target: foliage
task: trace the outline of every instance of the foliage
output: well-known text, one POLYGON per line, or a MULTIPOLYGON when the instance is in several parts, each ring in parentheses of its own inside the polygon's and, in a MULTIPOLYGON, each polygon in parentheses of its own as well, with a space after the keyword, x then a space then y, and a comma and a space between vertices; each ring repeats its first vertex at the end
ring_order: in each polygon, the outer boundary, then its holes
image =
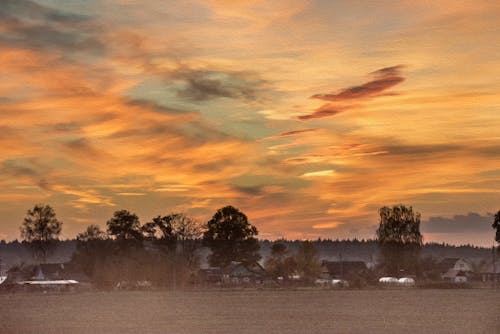
POLYGON ((403 205, 397 205, 392 207, 383 207, 379 210, 380 218, 380 223, 376 233, 379 245, 384 261, 383 265, 388 274, 397 276, 401 271, 417 273, 418 268, 419 253, 422 245, 422 236, 420 232, 420 213, 414 212, 412 206, 408 207, 403 205))
POLYGON ((271 254, 268 258, 265 263, 265 268, 268 273, 275 279, 281 276, 284 280, 288 280, 292 274, 296 272, 297 268, 297 264, 295 258, 289 254, 286 246, 282 243, 279 242, 272 245, 271 254))
POLYGON ((118 283, 121 286, 134 287, 140 281, 152 283, 157 286, 173 286, 185 284, 189 276, 198 265, 196 253, 202 231, 200 224, 193 219, 181 213, 155 217, 151 221, 141 226, 137 216, 125 210, 114 212, 113 216, 107 223, 107 234, 95 225, 88 226, 86 230, 77 236, 77 246, 72 260, 79 265, 98 287, 107 288, 115 287, 118 283))
POLYGON ((142 240, 143 235, 138 216, 126 210, 115 211, 112 218, 107 221, 107 231, 110 236, 114 237, 118 240, 142 240))
MULTIPOLYGON (((494 221, 492 225, 492 226, 496 231, 495 237, 495 241, 500 244, 500 214, 500 210, 495 214, 494 219, 494 221)), ((500 245, 499 244, 499 247, 500 249, 500 245)))
POLYGON ((317 278, 321 271, 321 267, 318 254, 313 242, 309 241, 303 241, 296 257, 297 267, 299 272, 306 282, 311 282, 317 278))
POLYGON ((36 204, 34 208, 28 211, 20 228, 21 232, 21 236, 25 241, 30 243, 34 256, 40 261, 45 262, 48 254, 54 247, 56 241, 57 241, 62 229, 62 223, 57 218, 54 209, 48 205, 36 204))
POLYGON ((257 228, 249 223, 246 215, 232 206, 227 206, 218 210, 214 215, 207 223, 207 229, 203 235, 203 243, 211 249, 212 253, 209 257, 209 263, 213 266, 225 266, 231 263, 231 261, 238 261, 246 263, 254 263, 260 259, 259 251, 260 247, 256 238, 258 234, 257 228))
POLYGON ((101 240, 106 238, 106 232, 105 232, 97 225, 91 224, 93 225, 89 225, 85 231, 77 234, 77 238, 76 236, 77 241, 81 241, 83 242, 95 240, 101 240))
POLYGON ((166 216, 157 216, 143 226, 147 239, 158 245, 163 252, 165 260, 176 267, 176 275, 186 276, 198 266, 198 258, 196 252, 199 246, 199 239, 202 234, 202 226, 196 220, 181 213, 174 213, 166 216))

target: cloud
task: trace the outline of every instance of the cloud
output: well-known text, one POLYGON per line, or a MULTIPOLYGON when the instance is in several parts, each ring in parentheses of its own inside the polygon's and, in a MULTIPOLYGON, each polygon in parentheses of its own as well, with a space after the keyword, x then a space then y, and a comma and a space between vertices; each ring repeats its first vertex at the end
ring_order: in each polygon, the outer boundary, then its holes
POLYGON ((313 113, 305 115, 301 115, 297 117, 298 120, 303 121, 308 121, 310 120, 322 118, 334 116, 342 112, 343 110, 333 106, 332 104, 326 104, 316 109, 313 113))
POLYGON ((245 186, 233 185, 234 190, 243 194, 244 195, 254 196, 258 196, 263 194, 264 190, 262 186, 245 186))
POLYGON ((493 215, 490 214, 483 216, 477 213, 470 212, 466 215, 456 215, 450 218, 444 217, 431 217, 422 223, 422 231, 425 233, 466 233, 470 232, 471 233, 475 232, 479 233, 488 232, 493 235, 493 230, 491 226, 493 219, 493 215))
POLYGON ((349 101, 368 98, 385 95, 394 95, 394 93, 383 93, 387 90, 406 80, 401 74, 402 65, 398 65, 396 66, 388 67, 377 70, 369 74, 374 75, 374 80, 365 83, 360 85, 343 89, 335 93, 320 94, 316 94, 310 97, 316 99, 339 102, 340 101, 349 101))
POLYGON ((284 137, 297 135, 306 133, 313 132, 317 131, 317 129, 307 129, 303 130, 300 130, 290 131, 282 133, 279 134, 278 137, 284 137))
POLYGON ((395 66, 387 67, 379 69, 370 73, 372 75, 373 75, 378 78, 383 78, 396 76, 400 76, 401 72, 401 70, 406 66, 402 65, 397 65, 395 66))
POLYGON ((327 177, 332 176, 336 173, 335 172, 334 170, 323 170, 319 171, 309 172, 302 174, 302 177, 327 177))
POLYGON ((241 99, 251 101, 257 99, 261 88, 266 82, 261 79, 257 78, 249 73, 212 70, 201 70, 181 68, 168 74, 167 76, 177 80, 181 80, 185 86, 177 90, 179 96, 195 102, 201 102, 217 98, 222 98, 241 99))
POLYGON ((10 159, 2 162, 1 169, 3 173, 8 174, 14 176, 22 176, 35 177, 39 176, 39 172, 40 166, 32 159, 10 159))
POLYGON ((18 17, 31 19, 32 20, 50 20, 58 22, 78 22, 87 20, 89 18, 83 15, 64 12, 56 9, 43 6, 33 1, 27 0, 2 0, 2 4, 0 7, 0 18, 18 17))
POLYGON ((379 147, 380 150, 385 151, 389 154, 394 155, 407 155, 412 156, 419 155, 417 156, 426 155, 444 153, 449 153, 465 149, 465 147, 459 145, 453 144, 432 144, 410 145, 397 144, 391 145, 390 144, 379 147))
POLYGON ((147 108, 147 109, 162 113, 171 114, 185 114, 192 113, 191 111, 183 109, 167 106, 154 101, 149 100, 145 99, 130 99, 130 100, 126 102, 131 106, 135 106, 143 108, 147 108))
POLYGON ((339 222, 330 222, 326 223, 322 223, 313 225, 312 228, 316 230, 331 229, 335 229, 344 224, 345 223, 339 222))
POLYGON ((90 52, 96 54, 102 54, 105 48, 104 44, 97 36, 97 28, 92 22, 91 17, 66 12, 39 4, 28 0, 3 0, 0 9, 0 43, 36 50, 45 50, 58 49, 62 51, 81 52, 90 52))
POLYGON ((284 138, 286 137, 297 136, 309 133, 315 132, 319 129, 306 129, 302 130, 296 130, 284 132, 280 133, 280 134, 268 137, 266 137, 260 140, 272 140, 284 138))

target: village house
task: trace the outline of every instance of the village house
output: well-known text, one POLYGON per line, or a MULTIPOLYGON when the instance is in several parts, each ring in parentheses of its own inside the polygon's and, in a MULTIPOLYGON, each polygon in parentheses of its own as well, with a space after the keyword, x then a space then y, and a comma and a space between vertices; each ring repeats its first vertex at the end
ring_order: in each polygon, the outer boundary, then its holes
POLYGON ((480 275, 480 280, 483 282, 500 282, 500 260, 494 261, 496 262, 491 261, 483 266, 480 270, 479 277, 480 275))
POLYGON ((439 263, 439 267, 442 279, 446 281, 457 283, 463 283, 468 282, 472 278, 474 271, 473 267, 471 262, 465 259, 461 258, 445 258, 439 263))
POLYGON ((367 266, 365 262, 361 261, 325 261, 327 260, 321 262, 321 272, 320 277, 323 279, 342 279, 349 278, 355 276, 361 275, 367 270, 367 266))
POLYGON ((205 284, 214 285, 233 285, 262 284, 267 276, 265 269, 260 264, 256 262, 252 264, 247 264, 240 262, 236 262, 232 261, 228 266, 222 268, 218 267, 209 267, 211 268, 200 269, 199 274, 201 279, 205 284))
POLYGON ((70 263, 45 263, 47 264, 31 265, 22 265, 11 268, 7 273, 7 277, 3 283, 1 288, 10 289, 17 289, 23 287, 29 289, 43 289, 47 288, 58 289, 66 289, 80 287, 83 285, 88 286, 90 285, 88 277, 75 265, 70 263))

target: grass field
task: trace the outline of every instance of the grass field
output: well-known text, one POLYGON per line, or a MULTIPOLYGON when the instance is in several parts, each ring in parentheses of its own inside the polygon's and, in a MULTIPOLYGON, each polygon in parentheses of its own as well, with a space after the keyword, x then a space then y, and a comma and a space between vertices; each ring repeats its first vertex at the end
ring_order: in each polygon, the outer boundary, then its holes
POLYGON ((0 295, 0 333, 68 333, 177 333, 181 334, 212 333, 224 334, 231 333, 402 333, 500 333, 500 291, 486 290, 416 290, 384 290, 336 291, 329 290, 293 291, 193 291, 183 292, 96 292, 65 294, 20 293, 0 295))

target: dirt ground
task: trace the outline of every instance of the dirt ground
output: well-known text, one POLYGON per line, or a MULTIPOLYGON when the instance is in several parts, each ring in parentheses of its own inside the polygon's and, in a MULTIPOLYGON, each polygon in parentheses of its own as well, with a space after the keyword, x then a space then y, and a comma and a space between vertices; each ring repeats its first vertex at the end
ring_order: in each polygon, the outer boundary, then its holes
POLYGON ((59 294, 55 293, 21 293, 0 295, 0 334, 19 333, 93 333, 173 333, 177 334, 216 333, 221 334, 232 333, 403 333, 500 333, 500 291, 471 289, 463 290, 428 290, 410 289, 406 290, 346 290, 342 291, 322 290, 298 291, 283 290, 265 291, 186 291, 168 292, 164 291, 132 292, 95 292, 59 294))

